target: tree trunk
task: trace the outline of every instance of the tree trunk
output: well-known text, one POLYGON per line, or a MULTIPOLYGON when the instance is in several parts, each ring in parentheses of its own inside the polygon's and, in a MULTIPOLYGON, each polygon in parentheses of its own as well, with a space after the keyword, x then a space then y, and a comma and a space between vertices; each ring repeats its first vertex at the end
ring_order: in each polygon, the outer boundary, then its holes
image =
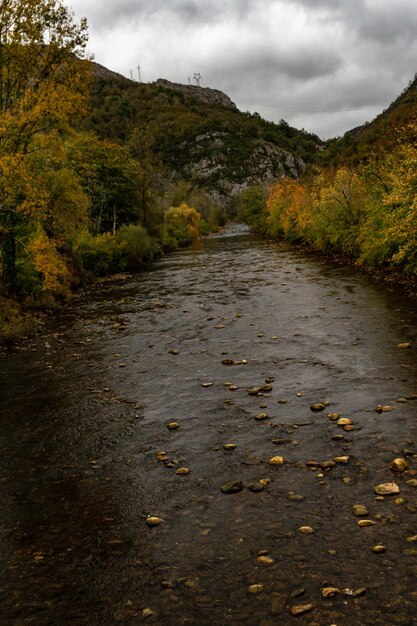
POLYGON ((13 216, 9 216, 6 233, 4 234, 2 244, 2 260, 3 266, 2 281, 4 284, 6 293, 11 296, 15 296, 17 293, 17 283, 16 260, 16 243, 14 235, 14 231, 15 221, 13 216))

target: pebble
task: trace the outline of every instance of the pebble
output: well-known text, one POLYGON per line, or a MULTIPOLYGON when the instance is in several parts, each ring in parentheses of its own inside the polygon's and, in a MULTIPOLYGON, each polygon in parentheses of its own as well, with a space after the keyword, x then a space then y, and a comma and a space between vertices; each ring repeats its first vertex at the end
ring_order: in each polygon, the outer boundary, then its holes
POLYGON ((169 352, 169 354, 175 355, 179 355, 180 353, 181 352, 177 349, 171 349, 167 352, 169 352))
POLYGON ((285 459, 281 456, 276 456, 269 459, 268 464, 273 465, 282 465, 285 463, 285 459))
POLYGON ((334 458, 333 460, 325 461, 320 463, 320 466, 322 470, 325 470, 330 469, 336 466, 336 462, 334 458))
POLYGON ((417 487, 417 479, 409 479, 411 480, 407 480, 406 482, 409 486, 416 487, 417 487))
POLYGON ((274 563, 274 560, 270 557, 265 555, 261 555, 257 557, 256 561, 261 564, 264 565, 270 565, 274 563))
POLYGON ((155 612, 148 608, 146 608, 142 610, 141 614, 143 618, 148 618, 154 616, 155 616, 155 612))
POLYGON ((343 477, 342 480, 343 484, 347 485, 351 484, 352 480, 350 477, 343 477))
POLYGON ((176 474, 179 475, 187 475, 191 472, 190 471, 189 469, 185 467, 181 467, 176 470, 176 474))
POLYGON ((301 605, 295 605, 290 607, 290 613, 294 616, 298 616, 306 613, 311 611, 315 608, 315 604, 305 604, 301 605))
POLYGON ((288 494, 287 499, 293 501, 300 501, 304 500, 304 496, 297 494, 288 494))
POLYGON ((406 540, 407 542, 412 543, 417 542, 417 535, 412 535, 414 536, 407 537, 406 540))
POLYGON ((158 517, 151 516, 146 519, 146 524, 151 527, 154 527, 159 525, 163 523, 164 520, 163 519, 158 517))
POLYGON ((243 489, 243 485, 241 481, 231 481, 222 485, 221 490, 224 494, 231 494, 241 492, 243 489))
POLYGON ((230 366, 235 364, 235 362, 231 359, 226 359, 222 360, 222 362, 223 365, 228 365, 230 366))
POLYGON ((255 419, 259 421, 264 420, 269 418, 268 414, 264 413, 261 413, 257 415, 256 414, 255 419))
POLYGON ((358 522, 358 526, 362 528, 371 526, 376 525, 376 522, 371 520, 365 519, 367 520, 359 520, 358 522))
POLYGON ((409 349, 411 347, 411 343, 407 342, 404 342, 397 345, 397 347, 401 349, 409 349))
POLYGON ((323 403, 315 403, 310 406, 310 410, 314 412, 316 412, 324 410, 326 407, 327 406, 323 403))
POLYGON ((330 421, 336 421, 341 418, 339 413, 330 413, 326 415, 330 421))
POLYGON ((228 451, 236 449, 237 445, 238 444, 232 443, 228 443, 223 446, 224 449, 228 451))
POLYGON ((379 544, 380 545, 376 545, 371 548, 372 552, 377 553, 383 553, 387 551, 387 549, 385 545, 379 544))
POLYGON ((340 426, 344 426, 351 425, 354 423, 348 418, 341 418, 337 421, 337 425, 340 426))
POLYGON ((341 593, 341 589, 334 587, 325 587, 321 588, 321 594, 323 598, 329 598, 333 597, 338 594, 341 593))
POLYGON ((264 485, 259 481, 255 481, 247 486, 248 489, 253 492, 259 492, 263 490, 264 489, 264 485))
POLYGON ((403 472, 408 469, 408 464, 406 460, 402 458, 395 458, 390 465, 390 469, 397 472, 403 472))
POLYGON ((271 480, 270 478, 263 478, 265 479, 260 479, 259 482, 262 486, 266 486, 270 484, 271 480))
POLYGON ((214 383, 212 382, 204 382, 206 383, 201 383, 201 387, 204 388, 208 388, 212 386, 213 386, 214 383))
POLYGON ((257 594, 262 592, 263 590, 263 585, 261 584, 253 584, 248 587, 248 592, 252 594, 257 594))
POLYGON ((174 421, 167 423, 167 428, 170 430, 176 430, 180 428, 180 424, 178 422, 174 421))
POLYGON ((380 413, 393 411, 394 409, 394 407, 390 405, 377 405, 375 409, 375 412, 380 413))
POLYGON ((298 528, 298 531, 302 534, 306 535, 310 535, 314 533, 315 532, 313 528, 309 526, 302 526, 298 528))
POLYGON ((396 483, 384 483, 378 485, 374 487, 374 491, 376 494, 385 496, 386 495, 391 495, 400 493, 400 489, 396 483))
POLYGON ((364 505, 360 504, 354 504, 352 507, 352 511, 355 516, 365 516, 369 514, 367 509, 364 505))

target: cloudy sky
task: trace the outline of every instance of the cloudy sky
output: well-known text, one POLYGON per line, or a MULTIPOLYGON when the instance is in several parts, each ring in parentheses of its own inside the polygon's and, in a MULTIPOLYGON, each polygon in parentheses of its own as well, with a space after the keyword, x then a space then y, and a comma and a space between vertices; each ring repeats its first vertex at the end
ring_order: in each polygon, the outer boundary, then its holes
POLYGON ((161 78, 184 83, 197 72, 203 75, 201 85, 219 89, 227 93, 242 111, 259 112, 264 118, 275 121, 284 119, 294 126, 318 133, 323 138, 341 135, 347 130, 372 119, 394 99, 417 73, 417 0, 65 0, 76 12, 77 17, 84 16, 88 18, 90 34, 89 50, 101 64, 128 77, 131 69, 141 66, 143 81, 148 82, 161 78))

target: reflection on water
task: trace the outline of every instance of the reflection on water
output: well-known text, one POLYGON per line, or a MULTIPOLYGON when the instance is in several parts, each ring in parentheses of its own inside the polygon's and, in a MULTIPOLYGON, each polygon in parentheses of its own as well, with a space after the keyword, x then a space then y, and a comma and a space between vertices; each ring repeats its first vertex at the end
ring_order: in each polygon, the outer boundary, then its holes
POLYGON ((239 226, 159 260, 151 270, 122 282, 97 288, 92 300, 72 307, 24 352, 0 358, 0 485, 1 624, 139 624, 280 624, 407 625, 415 623, 415 509, 417 360, 415 348, 399 349, 400 342, 417 346, 415 303, 395 289, 388 289, 346 267, 334 265, 290 249, 258 240, 239 226), (374 485, 395 481, 401 494, 375 500, 374 485), (360 528, 351 505, 363 504, 375 525, 360 528), (323 599, 322 586, 367 591, 359 596, 340 593, 323 599), (406 455, 409 471, 396 476, 389 468, 392 459, 406 455), (353 430, 344 430, 326 414, 337 413, 352 420, 353 430), (260 387, 272 378, 272 391, 250 396, 247 388, 260 387), (244 489, 225 496, 221 486, 239 480, 244 489), (311 610, 296 619, 289 611, 294 605, 311 605, 311 610), (147 527, 146 518, 151 515, 164 519, 158 527, 147 527), (329 401, 327 409, 312 413, 310 404, 329 401), (270 465, 267 460, 278 455, 285 459, 284 465, 270 465), (315 465, 343 456, 348 462, 315 465), (264 479, 261 492, 246 487, 264 479), (313 535, 300 534, 300 526, 311 526, 313 535), (170 431, 166 424, 176 420, 181 428, 170 431), (384 545, 386 552, 372 553, 374 545, 384 545), (190 469, 189 475, 175 473, 181 466, 190 469), (378 414, 377 405, 394 408, 378 414), (254 416, 265 412, 268 418, 255 421, 254 416))

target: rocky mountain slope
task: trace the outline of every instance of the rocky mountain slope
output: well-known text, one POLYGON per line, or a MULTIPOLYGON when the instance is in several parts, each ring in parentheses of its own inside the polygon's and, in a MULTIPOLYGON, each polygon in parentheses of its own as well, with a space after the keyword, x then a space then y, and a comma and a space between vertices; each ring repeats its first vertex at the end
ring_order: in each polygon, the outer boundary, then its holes
POLYGON ((317 151, 318 137, 291 127, 284 121, 278 124, 262 120, 259 115, 241 112, 227 95, 218 90, 194 85, 182 85, 161 79, 149 84, 134 82, 95 64, 91 98, 92 112, 87 125, 102 137, 126 143, 135 128, 144 137, 164 168, 166 179, 172 181, 185 180, 206 191, 223 206, 227 204, 231 196, 235 196, 250 185, 269 183, 284 176, 298 178, 303 171, 306 163, 314 158, 317 151))
POLYGON ((386 151, 396 139, 396 129, 403 127, 417 116, 417 73, 414 78, 398 97, 380 114, 372 121, 349 131, 340 139, 330 141, 323 158, 331 162, 357 162, 367 158, 372 153, 377 153, 386 151))

